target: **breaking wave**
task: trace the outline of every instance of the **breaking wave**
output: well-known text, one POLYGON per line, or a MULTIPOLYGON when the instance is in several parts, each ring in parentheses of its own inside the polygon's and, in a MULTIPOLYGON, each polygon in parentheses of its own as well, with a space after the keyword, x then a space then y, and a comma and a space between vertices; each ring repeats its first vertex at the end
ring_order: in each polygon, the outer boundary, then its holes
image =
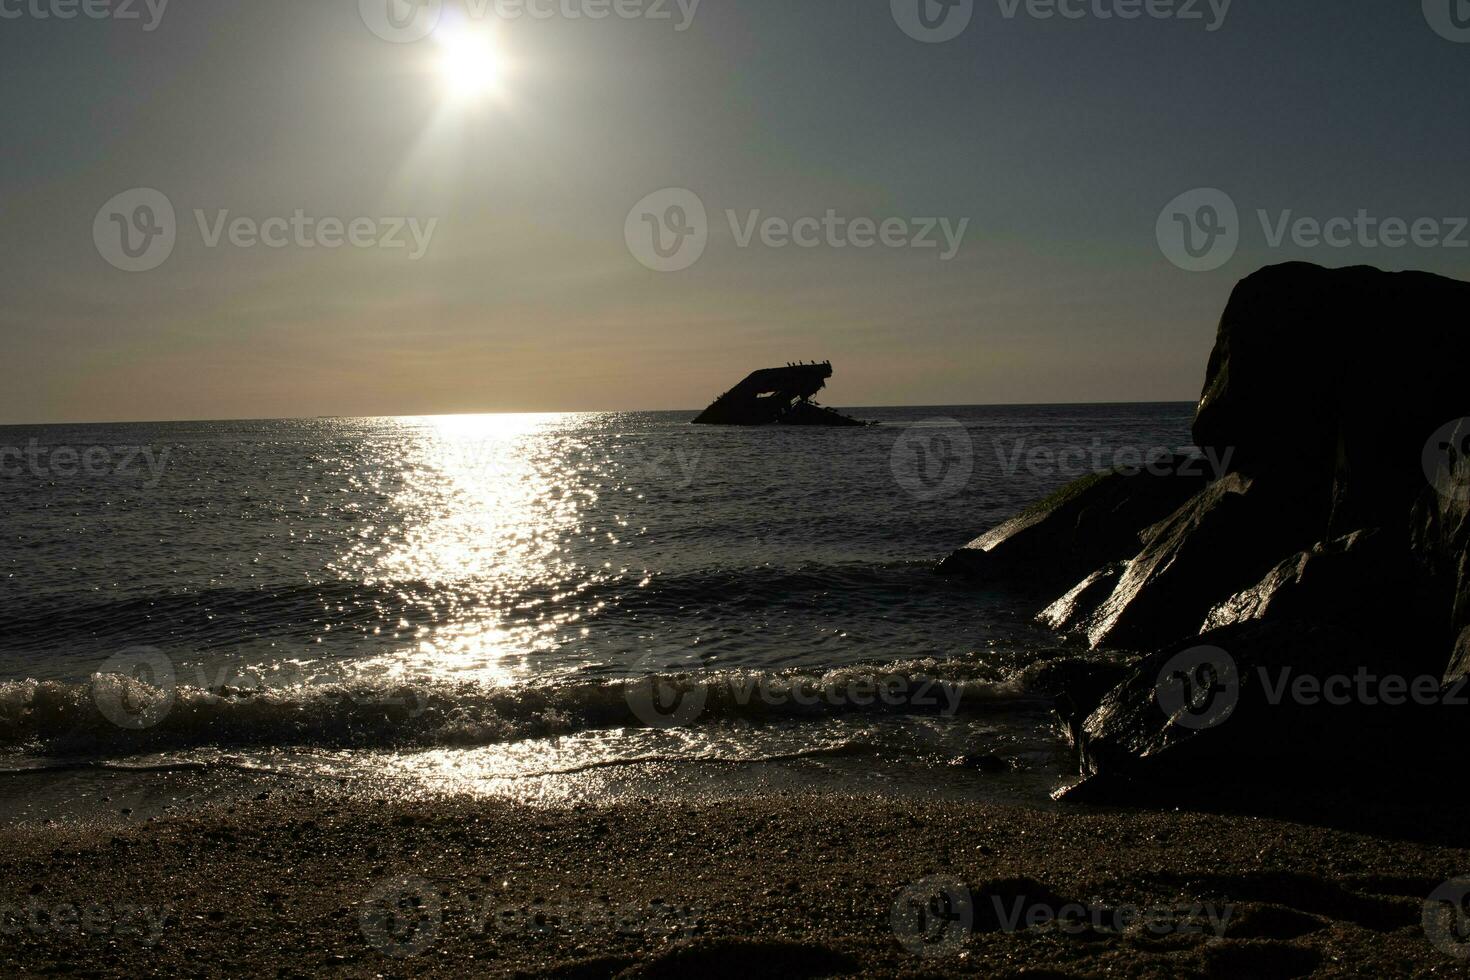
POLYGON ((1029 690, 1022 675, 997 680, 975 665, 952 662, 912 661, 885 667, 854 667, 824 672, 659 674, 614 681, 558 683, 534 686, 493 686, 467 682, 360 679, 282 687, 201 689, 188 686, 160 687, 120 674, 99 674, 82 683, 28 680, 0 683, 0 748, 56 756, 108 757, 207 746, 245 748, 406 749, 479 746, 601 729, 685 727, 726 723, 818 720, 856 714, 962 715, 1045 706, 1043 694, 1029 690))

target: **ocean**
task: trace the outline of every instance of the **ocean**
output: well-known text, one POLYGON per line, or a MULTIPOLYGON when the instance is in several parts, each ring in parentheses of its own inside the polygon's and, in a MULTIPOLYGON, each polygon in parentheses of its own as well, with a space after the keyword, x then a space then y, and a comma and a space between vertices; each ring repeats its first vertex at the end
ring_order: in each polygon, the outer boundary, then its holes
MULTIPOLYGON (((937 561, 975 536, 1080 474, 1188 446, 1192 404, 848 409, 872 428, 719 428, 688 425, 692 412, 289 420, 0 428, 0 771, 206 773, 223 785, 236 773, 311 779, 387 794, 468 793, 557 801, 617 796, 714 795, 814 787, 1041 801, 1072 776, 1067 752, 1044 701, 1026 688, 1027 667, 1077 650, 1033 624, 1021 597, 935 575, 937 561)), ((91 791, 58 775, 63 791, 91 791)))

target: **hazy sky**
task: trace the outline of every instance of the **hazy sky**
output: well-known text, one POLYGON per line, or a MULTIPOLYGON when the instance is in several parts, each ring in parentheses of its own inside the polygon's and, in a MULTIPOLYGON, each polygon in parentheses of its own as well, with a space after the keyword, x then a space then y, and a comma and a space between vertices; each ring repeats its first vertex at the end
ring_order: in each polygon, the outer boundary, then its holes
POLYGON ((975 0, 967 29, 944 44, 911 38, 921 1, 932 24, 945 12, 932 0, 708 0, 620 0, 622 8, 670 15, 569 19, 560 9, 597 12, 599 0, 526 0, 554 15, 507 20, 478 0, 466 14, 447 9, 429 39, 395 44, 372 33, 372 0, 190 0, 129 4, 139 19, 37 16, 69 10, 66 0, 0 0, 0 79, 5 95, 0 180, 0 422, 698 408, 754 367, 830 357, 838 371, 823 399, 834 406, 1195 399, 1219 313, 1235 281, 1263 264, 1291 259, 1425 269, 1470 279, 1470 234, 1451 220, 1470 213, 1470 5, 1361 0, 1188 0, 1200 19, 1099 17, 1168 0, 1062 0, 1078 17, 1039 18, 1008 0, 975 0), (1166 203, 1195 188, 1220 188, 1238 208, 1239 250, 1217 269, 1192 273, 1172 262, 1156 231, 1166 203), (664 199, 629 217, 639 200, 666 187, 691 190, 707 210, 706 251, 682 271, 654 272, 628 246, 645 221, 675 222, 664 199), (1337 227, 1345 248, 1269 238, 1256 212, 1275 223, 1290 217, 1437 219, 1400 248, 1337 227), (764 218, 902 219, 869 248, 807 222, 801 247, 744 237, 754 211, 764 218), (163 216, 119 195, 138 187, 160 191, 176 214, 172 252, 150 272, 122 272, 121 235, 160 248, 163 216), (958 249, 902 247, 926 219, 969 220, 958 249), (228 223, 245 216, 282 247, 235 244, 228 223), (344 233, 319 219, 358 222, 359 246, 322 247, 344 233))

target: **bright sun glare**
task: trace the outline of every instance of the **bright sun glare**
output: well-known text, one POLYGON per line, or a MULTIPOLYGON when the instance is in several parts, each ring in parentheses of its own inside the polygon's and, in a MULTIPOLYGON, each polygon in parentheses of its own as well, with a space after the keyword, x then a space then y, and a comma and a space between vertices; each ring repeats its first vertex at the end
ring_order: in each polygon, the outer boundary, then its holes
POLYGON ((436 32, 435 37, 440 47, 438 70, 450 98, 466 100, 479 98, 494 92, 500 79, 501 59, 492 35, 488 31, 465 25, 446 25, 436 32))

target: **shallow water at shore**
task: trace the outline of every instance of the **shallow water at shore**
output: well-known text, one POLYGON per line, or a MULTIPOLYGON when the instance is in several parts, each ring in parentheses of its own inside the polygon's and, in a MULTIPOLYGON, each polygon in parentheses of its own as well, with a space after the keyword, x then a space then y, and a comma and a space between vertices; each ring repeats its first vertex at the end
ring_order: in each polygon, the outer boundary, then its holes
POLYGON ((1190 405, 854 410, 882 424, 861 430, 745 430, 688 426, 688 413, 206 423, 0 429, 23 463, 0 476, 0 500, 7 513, 0 626, 0 769, 40 769, 100 763, 259 767, 389 788, 527 797, 640 782, 639 772, 688 766, 694 785, 780 780, 960 786, 974 794, 1041 799, 1066 776, 1065 758, 1044 707, 1024 683, 1024 668, 1058 654, 1056 640, 1018 614, 1016 601, 934 576, 935 560, 1079 473, 1187 445, 1190 405))

